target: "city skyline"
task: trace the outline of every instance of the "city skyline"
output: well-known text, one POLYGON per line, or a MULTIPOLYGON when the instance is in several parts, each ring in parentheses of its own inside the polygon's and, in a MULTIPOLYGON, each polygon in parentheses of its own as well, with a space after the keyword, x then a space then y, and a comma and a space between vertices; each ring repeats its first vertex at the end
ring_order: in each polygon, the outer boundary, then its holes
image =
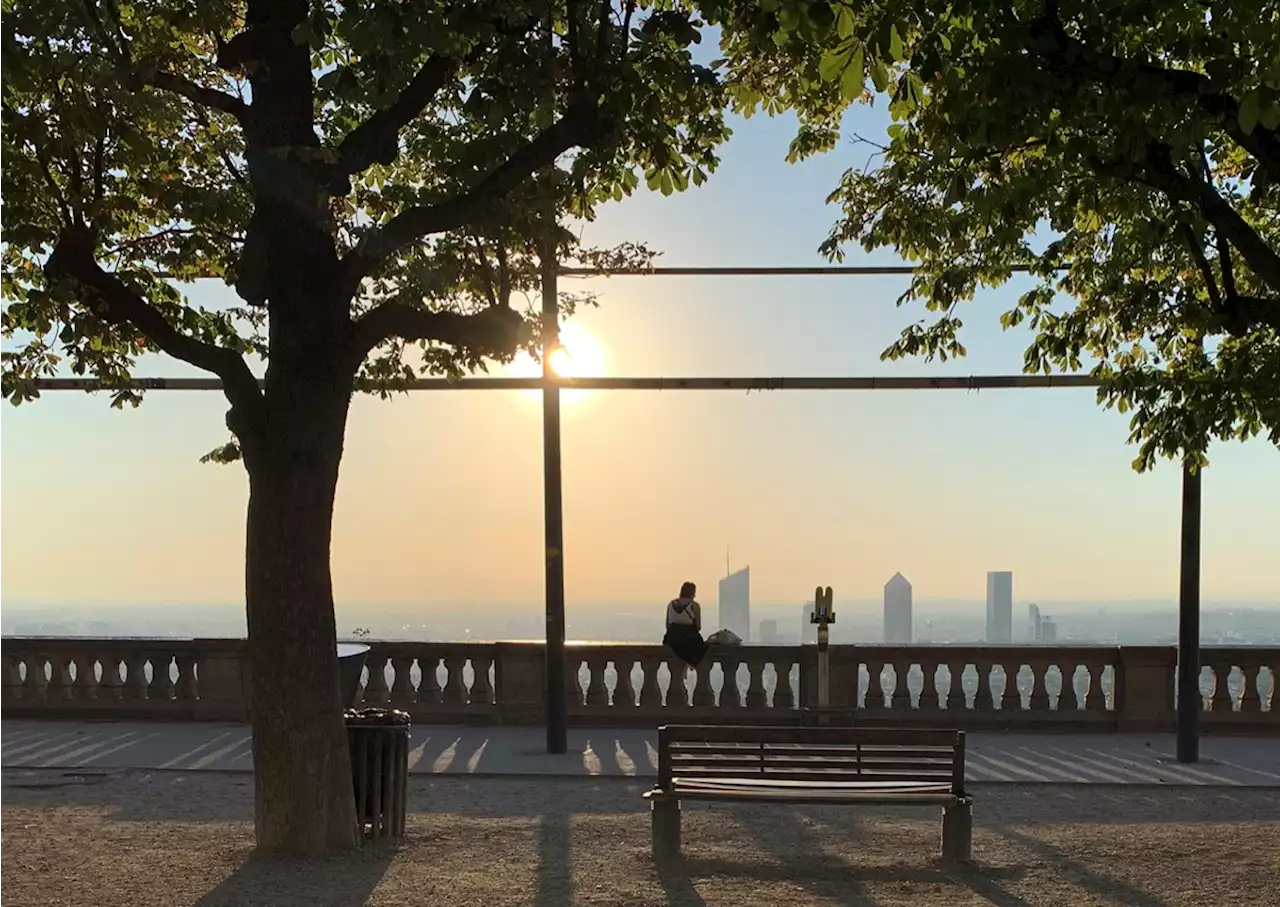
POLYGON ((721 578, 718 585, 717 607, 718 627, 708 628, 704 619, 704 632, 722 628, 731 630, 739 636, 744 643, 752 642, 750 583, 750 567, 746 566, 721 578))

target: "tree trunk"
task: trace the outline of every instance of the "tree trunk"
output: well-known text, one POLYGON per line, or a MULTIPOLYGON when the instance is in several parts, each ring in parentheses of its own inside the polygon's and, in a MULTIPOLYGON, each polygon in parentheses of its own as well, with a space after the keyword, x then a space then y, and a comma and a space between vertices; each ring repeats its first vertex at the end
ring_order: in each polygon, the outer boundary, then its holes
POLYGON ((259 849, 315 855, 350 848, 358 842, 350 759, 342 715, 330 564, 332 516, 350 394, 322 386, 329 382, 302 382, 293 377, 290 400, 279 402, 254 452, 245 451, 250 484, 246 542, 246 602, 252 687, 250 697, 255 783, 255 829, 259 849))

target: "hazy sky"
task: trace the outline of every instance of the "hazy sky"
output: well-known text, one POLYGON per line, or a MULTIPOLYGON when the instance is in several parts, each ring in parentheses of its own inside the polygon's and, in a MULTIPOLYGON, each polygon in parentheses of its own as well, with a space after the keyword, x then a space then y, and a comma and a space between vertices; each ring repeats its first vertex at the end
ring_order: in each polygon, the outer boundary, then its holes
MULTIPOLYGON (((1126 417, 1097 409, 1091 391, 955 392, 643 392, 579 395, 565 406, 564 439, 567 592, 571 609, 601 602, 665 602, 684 578, 698 581, 711 602, 729 550, 734 568, 750 563, 756 601, 803 601, 818 583, 835 587, 837 598, 873 598, 895 570, 906 574, 920 597, 983 597, 987 569, 1012 569, 1016 601, 1173 596, 1177 588, 1178 470, 1170 465, 1142 477, 1131 472, 1126 417)), ((200 466, 197 457, 225 440, 222 398, 211 393, 153 393, 138 411, 110 411, 106 399, 60 393, 3 414, 3 595, 5 602, 232 602, 241 599, 246 481, 239 467, 200 466)), ((343 604, 422 602, 424 611, 489 602, 538 602, 542 594, 541 453, 538 397, 527 392, 452 392, 354 403, 337 507, 333 560, 337 596, 343 604)), ((600 343, 609 375, 958 375, 1018 372, 1027 335, 999 332, 997 318, 1019 291, 1017 283, 978 299, 966 317, 969 358, 956 364, 880 363, 878 354, 919 311, 894 309, 902 278, 615 278, 594 282, 604 304, 574 320, 600 343)), ((637 239, 663 251, 663 265, 821 264, 816 249, 835 215, 822 202, 844 168, 865 161, 852 146, 800 167, 783 162, 793 122, 757 118, 740 123, 709 186, 669 198, 647 193, 606 209, 585 236, 594 245, 637 239)), ((1215 448, 1204 482, 1204 595, 1211 598, 1280 599, 1280 453, 1265 441, 1215 448)), ((848 127, 867 136, 883 133, 883 114, 860 109, 848 127)), ((160 359, 144 364, 146 374, 186 374, 187 370, 160 359)))

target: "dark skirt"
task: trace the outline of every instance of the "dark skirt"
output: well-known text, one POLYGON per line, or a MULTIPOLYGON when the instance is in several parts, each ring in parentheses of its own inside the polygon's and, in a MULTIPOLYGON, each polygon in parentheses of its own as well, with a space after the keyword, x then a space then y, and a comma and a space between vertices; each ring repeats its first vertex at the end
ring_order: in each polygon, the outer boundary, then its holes
POLYGON ((667 627, 664 643, 674 654, 691 667, 697 667, 707 653, 708 646, 699 631, 690 625, 672 624, 667 627))

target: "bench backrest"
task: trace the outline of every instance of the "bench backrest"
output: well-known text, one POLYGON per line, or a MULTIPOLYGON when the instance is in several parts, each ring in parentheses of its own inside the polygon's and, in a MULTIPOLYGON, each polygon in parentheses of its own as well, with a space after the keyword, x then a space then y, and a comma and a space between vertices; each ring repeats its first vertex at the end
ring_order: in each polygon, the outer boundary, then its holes
POLYGON ((965 733, 953 730, 701 725, 666 725, 659 728, 659 787, 670 789, 674 777, 703 780, 740 778, 814 782, 917 782, 950 783, 953 795, 964 796, 965 756, 965 733))

